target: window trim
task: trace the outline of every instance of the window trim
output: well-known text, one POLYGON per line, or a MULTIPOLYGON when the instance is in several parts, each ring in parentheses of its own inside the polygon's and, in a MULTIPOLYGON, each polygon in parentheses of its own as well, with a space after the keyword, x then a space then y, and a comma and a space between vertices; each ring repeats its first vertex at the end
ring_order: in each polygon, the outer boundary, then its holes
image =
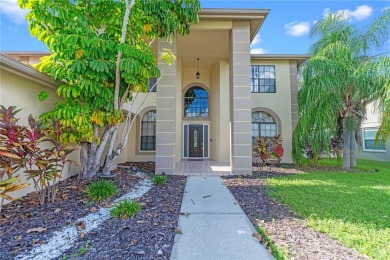
MULTIPOLYGON (((154 139, 155 137, 154 146, 155 150, 143 150, 142 147, 142 136, 143 138, 142 131, 143 122, 143 117, 148 113, 154 111, 157 118, 157 111, 155 110, 149 110, 145 112, 140 119, 140 135, 139 150, 142 152, 155 152, 156 150, 156 143, 157 145, 156 139, 157 135, 156 130, 156 126, 157 120, 153 121, 145 121, 149 123, 154 122, 155 131, 154 139)), ((147 136, 145 137, 149 137, 151 136, 147 136)))
POLYGON ((253 133, 253 124, 257 124, 258 126, 258 137, 261 137, 272 138, 272 136, 262 136, 261 133, 261 125, 275 125, 275 130, 276 134, 273 136, 277 136, 278 134, 278 125, 277 121, 274 116, 266 111, 262 110, 263 111, 252 111, 251 113, 251 117, 252 135, 252 143, 254 138, 253 133), (272 117, 272 118, 274 122, 256 122, 252 121, 253 119, 253 113, 265 113, 272 117))
POLYGON ((276 81, 276 65, 262 64, 251 64, 251 78, 250 76, 251 82, 251 93, 255 93, 257 94, 262 93, 260 94, 276 93, 277 82, 276 81), (257 67, 264 66, 273 66, 274 68, 275 77, 274 82, 275 82, 274 86, 274 90, 272 93, 271 91, 265 92, 261 92, 260 89, 260 84, 259 87, 259 91, 253 91, 252 80, 254 79, 258 80, 261 78, 253 78, 252 75, 252 67, 254 67, 255 66, 259 66, 257 67))
MULTIPOLYGON (((137 116, 136 121, 136 141, 134 145, 135 145, 135 155, 155 155, 157 151, 153 150, 141 150, 141 136, 142 118, 144 114, 152 110, 156 111, 157 114, 157 110, 156 106, 149 106, 142 109, 137 116)), ((156 149, 157 147, 157 131, 156 133, 156 149)), ((157 122, 158 118, 156 121, 156 125, 157 123, 157 122)))
POLYGON ((183 88, 182 95, 182 108, 181 113, 182 117, 182 121, 210 121, 211 117, 210 102, 210 89, 203 84, 201 83, 192 83, 183 88), (208 96, 208 117, 185 117, 184 113, 185 101, 185 95, 188 90, 193 87, 200 87, 204 89, 207 92, 208 96))
MULTIPOLYGON (((273 135, 276 136, 278 135, 278 130, 277 123, 275 122, 254 122, 252 121, 251 123, 253 127, 253 124, 255 124, 259 125, 259 133, 258 137, 265 137, 269 138, 274 137, 272 136, 264 136, 260 135, 261 128, 260 125, 275 125, 276 135, 273 135)), ((253 133, 253 128, 252 130, 252 135, 253 133)), ((252 137, 253 139, 253 136, 252 137)))
POLYGON ((156 77, 152 78, 149 78, 147 84, 147 86, 148 92, 155 93, 157 92, 158 84, 157 85, 158 78, 156 77), (151 80, 155 80, 155 83, 156 85, 152 91, 150 91, 150 82, 151 80))
POLYGON ((364 152, 381 153, 386 153, 387 151, 386 143, 384 143, 385 148, 383 149, 385 150, 379 149, 366 149, 365 145, 365 141, 367 140, 375 140, 375 138, 373 139, 372 138, 366 139, 364 135, 364 131, 367 130, 374 130, 378 131, 380 129, 377 127, 366 127, 361 129, 362 133, 362 149, 364 152))
MULTIPOLYGON (((257 112, 263 112, 267 113, 271 115, 275 121, 276 125, 277 135, 283 136, 281 120, 277 114, 272 110, 268 108, 262 107, 254 107, 256 108, 252 108, 251 113, 251 117, 252 117, 252 113, 257 112)), ((251 124, 252 122, 252 118, 251 119, 251 124)))

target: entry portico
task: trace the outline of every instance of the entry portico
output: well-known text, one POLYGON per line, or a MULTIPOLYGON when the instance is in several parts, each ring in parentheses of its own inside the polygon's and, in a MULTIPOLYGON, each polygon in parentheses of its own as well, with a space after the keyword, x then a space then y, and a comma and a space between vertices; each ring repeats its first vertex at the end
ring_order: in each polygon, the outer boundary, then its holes
POLYGON ((172 42, 163 39, 158 41, 157 48, 158 63, 163 75, 158 83, 158 89, 156 95, 156 148, 155 152, 156 168, 156 174, 174 174, 176 165, 180 161, 188 159, 210 159, 223 165, 230 164, 233 174, 250 174, 252 163, 251 140, 252 136, 251 121, 251 69, 250 44, 260 26, 268 14, 268 10, 219 10, 210 9, 202 11, 199 15, 200 19, 199 24, 193 25, 189 35, 176 37, 172 42), (161 60, 160 55, 167 47, 178 57, 173 65, 167 65, 161 60), (198 71, 201 77, 195 76, 198 71))
MULTIPOLYGON (((283 138, 284 154, 281 162, 291 163, 292 133, 297 121, 297 67, 306 59, 308 55, 250 54, 250 45, 269 11, 261 9, 205 9, 199 14, 200 22, 191 26, 190 34, 169 40, 161 39, 152 44, 162 76, 157 82, 157 89, 149 94, 147 100, 143 101, 144 94, 139 95, 130 110, 136 117, 134 126, 130 133, 127 149, 122 152, 117 162, 136 161, 156 161, 156 174, 192 174, 197 169, 216 175, 235 174, 250 174, 252 170, 252 140, 259 136, 271 137, 279 134, 283 138), (176 59, 172 65, 168 65, 159 58, 166 48, 175 53, 176 59), (206 160, 200 167, 191 168, 196 164, 186 163, 186 161, 206 160), (224 170, 214 171, 211 167, 224 170)), ((151 79, 151 87, 157 79, 151 79)))

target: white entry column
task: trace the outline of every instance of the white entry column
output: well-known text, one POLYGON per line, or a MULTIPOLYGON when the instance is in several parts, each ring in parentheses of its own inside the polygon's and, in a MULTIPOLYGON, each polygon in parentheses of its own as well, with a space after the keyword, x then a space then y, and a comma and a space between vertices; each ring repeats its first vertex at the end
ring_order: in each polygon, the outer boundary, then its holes
POLYGON ((161 58, 161 54, 164 52, 163 48, 170 49, 176 56, 176 40, 171 43, 164 39, 160 39, 158 42, 158 65, 162 75, 158 85, 156 107, 157 116, 156 131, 156 167, 155 174, 173 174, 175 169, 175 157, 176 135, 176 65, 176 61, 171 65, 166 64, 161 58))
POLYGON ((233 21, 232 31, 230 37, 230 103, 231 139, 231 165, 233 173, 240 175, 251 174, 252 170, 252 155, 251 140, 252 136, 251 129, 251 91, 250 72, 251 68, 250 51, 250 21, 233 21))

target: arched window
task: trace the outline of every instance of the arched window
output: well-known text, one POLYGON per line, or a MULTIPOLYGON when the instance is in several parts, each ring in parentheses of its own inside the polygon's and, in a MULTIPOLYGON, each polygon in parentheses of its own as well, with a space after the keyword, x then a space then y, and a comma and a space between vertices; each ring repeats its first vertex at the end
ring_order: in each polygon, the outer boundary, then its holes
POLYGON ((277 126, 275 120, 271 115, 267 113, 262 111, 257 111, 259 112, 253 112, 252 115, 252 135, 253 141, 255 141, 257 137, 261 136, 264 137, 272 137, 276 135, 277 135, 277 126))
POLYGON ((153 110, 145 113, 142 118, 141 123, 141 150, 146 151, 154 151, 156 146, 156 112, 157 111, 153 110))
POLYGON ((208 104, 208 95, 207 91, 203 88, 198 86, 196 86, 189 88, 186 92, 184 98, 184 117, 201 118, 205 118, 209 117, 208 104))

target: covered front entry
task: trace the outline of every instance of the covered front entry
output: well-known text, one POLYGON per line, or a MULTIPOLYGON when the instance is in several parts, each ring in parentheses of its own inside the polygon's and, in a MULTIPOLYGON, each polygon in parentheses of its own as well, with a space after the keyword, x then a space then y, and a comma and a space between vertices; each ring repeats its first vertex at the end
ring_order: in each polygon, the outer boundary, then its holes
POLYGON ((185 124, 183 128, 183 157, 189 159, 198 159, 209 158, 209 142, 208 138, 209 134, 209 128, 208 124, 185 124))
POLYGON ((191 26, 191 34, 182 36, 178 35, 172 42, 161 38, 157 43, 156 50, 160 70, 164 72, 159 81, 156 96, 156 111, 157 115, 156 128, 156 174, 174 174, 184 166, 190 165, 190 172, 200 169, 212 173, 221 166, 223 171, 228 168, 236 174, 250 174, 252 170, 251 135, 251 67, 250 44, 268 12, 263 10, 245 11, 210 10, 201 12, 199 24, 191 26), (165 49, 170 49, 176 56, 175 63, 168 65, 160 58, 165 49), (207 165, 199 162, 211 161, 223 164, 221 165, 207 165), (204 160, 196 163, 196 159, 204 160), (186 161, 185 165, 180 164, 186 161))

